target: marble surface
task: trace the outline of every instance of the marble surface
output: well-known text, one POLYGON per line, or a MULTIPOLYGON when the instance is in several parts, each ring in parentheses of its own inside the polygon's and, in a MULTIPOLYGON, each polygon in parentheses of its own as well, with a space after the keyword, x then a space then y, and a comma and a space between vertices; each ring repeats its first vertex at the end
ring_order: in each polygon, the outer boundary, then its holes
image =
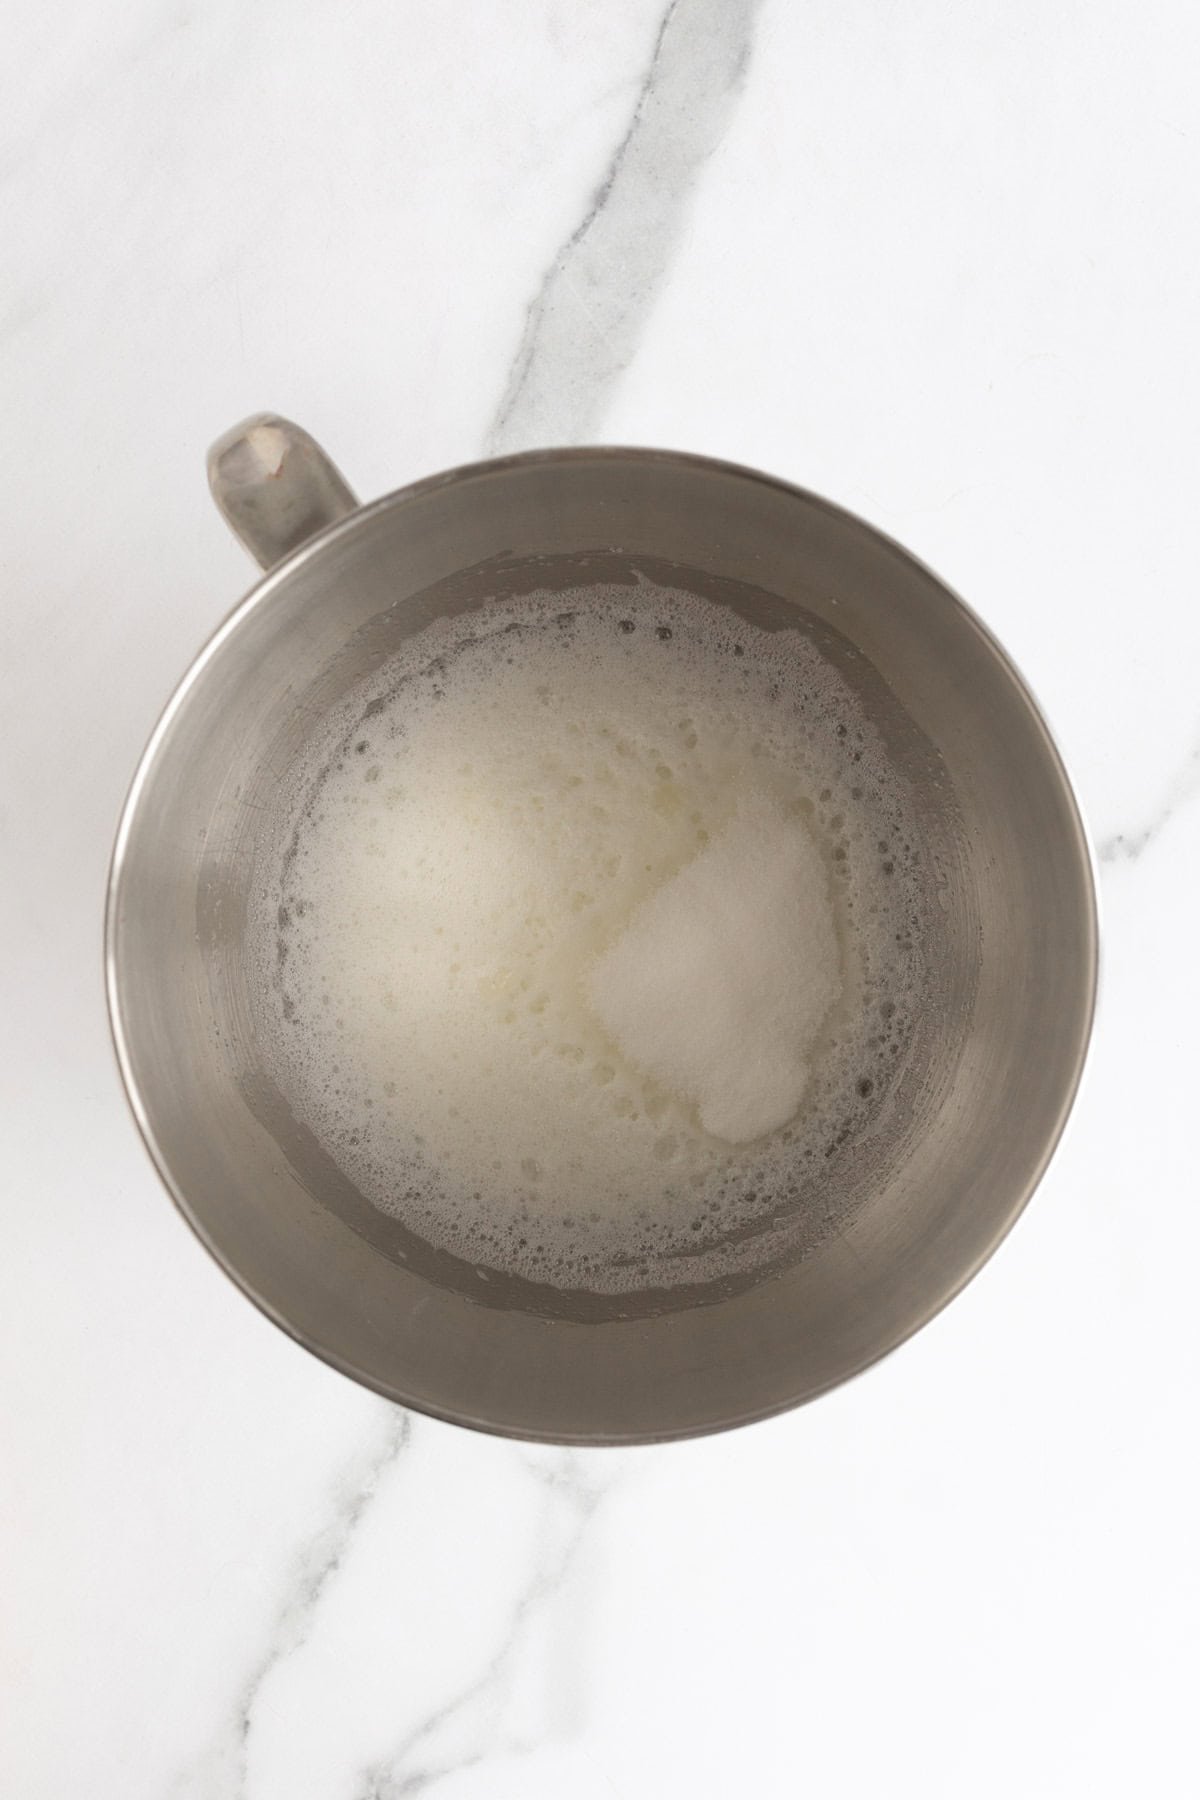
POLYGON ((614 1800, 669 1795, 1087 1797, 1196 1792, 1198 1224, 1195 891, 1200 875, 1200 620, 1196 584, 1200 143, 1194 105, 1200 14, 1178 0, 1078 4, 745 0, 459 0, 67 1, 55 8, 9 7, 0 127, 0 361, 4 1134, 0 1500, 0 1792, 17 1800, 401 1800, 614 1800), (493 448, 596 439, 697 448, 762 466, 830 494, 900 537, 973 601, 1027 669, 1075 769, 1102 859, 1107 984, 1089 1081, 1055 1167, 1011 1240, 950 1310, 880 1368, 806 1410, 734 1435, 669 1449, 583 1454, 491 1441, 396 1411, 305 1356, 234 1293, 166 1204, 126 1115, 107 1042, 99 964, 102 888, 112 830, 133 763, 170 685, 250 575, 204 492, 203 449, 231 421, 264 406, 302 419, 368 495, 493 448))

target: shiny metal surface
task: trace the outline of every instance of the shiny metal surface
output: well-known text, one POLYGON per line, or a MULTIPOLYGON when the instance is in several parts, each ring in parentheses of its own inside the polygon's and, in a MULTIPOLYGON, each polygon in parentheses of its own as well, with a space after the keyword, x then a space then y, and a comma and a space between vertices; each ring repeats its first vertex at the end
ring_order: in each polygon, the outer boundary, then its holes
POLYGON ((1071 786, 1035 704, 993 637, 932 573, 867 525, 817 497, 751 471, 700 458, 644 450, 588 449, 535 453, 458 469, 368 505, 311 539, 314 518, 338 519, 350 492, 305 435, 272 416, 266 460, 244 449, 261 417, 221 441, 213 484, 227 517, 262 561, 309 538, 251 592, 199 656, 160 721, 133 782, 114 852, 107 924, 107 985, 117 1053, 135 1116, 166 1184, 195 1231, 243 1290, 287 1331, 334 1366, 401 1402, 468 1425, 536 1438, 594 1443, 665 1439, 722 1428, 796 1405, 866 1367, 926 1322, 980 1268, 1022 1210, 1051 1156, 1075 1094, 1090 1032, 1096 983, 1097 923, 1090 853, 1071 786), (793 1248, 754 1281, 635 1297, 631 1303, 491 1281, 401 1234, 359 1196, 267 1080, 256 1053, 241 936, 256 837, 282 771, 316 718, 403 638, 437 615, 538 586, 632 579, 637 568, 711 596, 769 630, 797 625, 816 635, 860 693, 919 792, 930 886, 930 992, 909 1071, 879 1128, 831 1160, 824 1235, 797 1227, 793 1248))
POLYGON ((338 469, 307 431, 273 413, 259 413, 234 426, 210 447, 207 462, 210 490, 225 519, 260 566, 269 569, 326 527, 354 511, 359 503, 338 469))

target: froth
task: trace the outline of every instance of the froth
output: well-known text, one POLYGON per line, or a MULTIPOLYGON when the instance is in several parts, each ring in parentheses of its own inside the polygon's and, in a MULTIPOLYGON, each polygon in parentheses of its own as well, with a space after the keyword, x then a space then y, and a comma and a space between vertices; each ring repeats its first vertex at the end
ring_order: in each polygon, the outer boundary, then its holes
POLYGON ((610 1293, 707 1279, 769 1256, 771 1231, 746 1232, 798 1197, 871 1111, 884 1103, 921 978, 907 794, 846 684, 801 631, 762 633, 709 602, 645 583, 502 602, 427 628, 344 704, 287 779, 280 837, 263 848, 252 935, 267 1056, 292 1105, 366 1197, 433 1243, 483 1267, 610 1293), (687 965, 707 982, 700 1012, 678 984, 687 965), (745 921, 727 917, 741 868, 745 921), (665 1006, 672 978, 682 998, 673 1014, 665 1006))
POLYGON ((802 821, 752 791, 740 801, 734 819, 677 874, 643 901, 624 930, 585 976, 584 992, 624 1058, 694 1106, 702 1129, 729 1143, 748 1143, 786 1124, 795 1114, 808 1082, 808 1052, 840 989, 840 953, 826 876, 818 846, 802 821))

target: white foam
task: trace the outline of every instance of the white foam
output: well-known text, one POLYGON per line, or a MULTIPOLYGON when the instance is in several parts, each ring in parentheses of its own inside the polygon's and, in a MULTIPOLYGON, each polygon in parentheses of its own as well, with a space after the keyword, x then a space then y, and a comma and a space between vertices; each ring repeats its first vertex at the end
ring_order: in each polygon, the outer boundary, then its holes
POLYGON ((526 597, 431 625, 344 703, 284 782, 277 831, 262 844, 253 931, 265 1056, 291 1104, 363 1193, 430 1241, 482 1266, 610 1292, 703 1279, 762 1248, 707 1250, 799 1191, 866 1107, 884 1095, 918 979, 905 790, 846 685, 802 632, 759 633, 722 607, 648 584, 526 597))
POLYGON ((745 1143, 784 1126, 795 1114, 808 1082, 810 1048, 841 988, 840 957, 826 875, 819 850, 800 819, 787 819, 777 805, 756 795, 742 801, 732 822, 682 870, 645 900, 611 948, 601 956, 586 982, 589 999, 624 1056, 671 1092, 695 1104, 704 1130, 730 1143, 745 1143))

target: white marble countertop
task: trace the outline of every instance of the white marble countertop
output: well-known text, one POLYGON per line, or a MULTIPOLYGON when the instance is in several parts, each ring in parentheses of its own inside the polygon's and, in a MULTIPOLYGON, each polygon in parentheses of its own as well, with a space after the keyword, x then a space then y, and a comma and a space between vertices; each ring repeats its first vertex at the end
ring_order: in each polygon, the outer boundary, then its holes
POLYGON ((789 5, 786 0, 442 0, 32 6, 9 8, 0 139, 0 430, 4 923, 0 1792, 14 1800, 318 1800, 938 1796, 1072 1800, 1194 1793, 1197 1581, 1197 1112, 1200 652, 1196 565, 1200 143, 1194 121, 1200 13, 1176 0, 1108 5, 789 5), (100 915, 111 833, 133 762, 172 683, 251 573, 204 491, 203 449, 231 421, 264 406, 307 423, 366 496, 491 449, 581 439, 670 445, 751 462, 829 494, 898 536, 974 603, 1022 663, 1060 735, 1098 839, 1104 886, 1106 989, 1090 1077, 1062 1154, 1016 1232, 966 1294, 894 1358, 816 1405, 760 1427, 676 1448, 585 1455, 489 1440, 394 1410, 296 1349, 224 1281, 167 1204, 125 1111, 109 1047, 101 988, 100 915))

